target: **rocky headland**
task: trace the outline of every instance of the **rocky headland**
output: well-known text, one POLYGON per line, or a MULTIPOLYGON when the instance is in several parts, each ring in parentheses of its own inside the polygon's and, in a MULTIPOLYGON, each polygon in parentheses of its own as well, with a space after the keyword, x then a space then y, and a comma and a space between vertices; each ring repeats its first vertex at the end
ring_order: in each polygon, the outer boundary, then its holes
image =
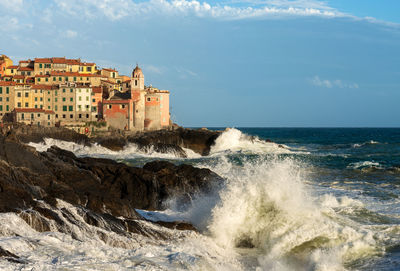
MULTIPOLYGON (((96 143, 111 150, 116 151, 121 150, 130 143, 137 145, 138 149, 144 151, 151 149, 160 153, 167 153, 172 152, 181 157, 187 157, 183 148, 191 149, 194 152, 204 156, 209 154, 210 150, 216 139, 221 133, 221 131, 213 131, 205 129, 191 129, 179 127, 171 130, 163 130, 140 132, 134 133, 123 131, 112 131, 104 133, 99 133, 89 137, 83 134, 76 133, 72 130, 60 127, 46 127, 30 126, 19 124, 13 126, 12 131, 15 135, 17 139, 24 143, 34 142, 35 143, 43 142, 45 138, 50 138, 78 143, 88 145, 96 143)), ((7 129, 3 128, 4 132, 7 132, 7 129)))
MULTIPOLYGON (((187 204, 196 195, 209 192, 224 182, 222 178, 208 169, 196 168, 190 165, 177 165, 164 161, 154 161, 146 164, 143 168, 133 167, 107 159, 77 157, 71 152, 53 146, 43 153, 23 143, 40 142, 45 138, 51 138, 85 144, 97 143, 112 149, 122 148, 129 142, 133 142, 145 148, 152 146, 166 151, 171 149, 190 148, 200 154, 206 155, 219 133, 206 130, 191 130, 182 128, 172 131, 161 131, 132 135, 122 135, 110 138, 102 137, 90 138, 67 129, 32 127, 22 125, 11 129, 4 129, 0 137, 0 213, 15 213, 34 229, 39 232, 56 231, 73 235, 74 239, 80 240, 80 236, 74 234, 70 227, 82 227, 82 232, 89 232, 86 225, 94 226, 96 230, 90 229, 91 233, 110 245, 124 247, 124 243, 116 242, 105 234, 104 229, 126 237, 136 234, 158 239, 169 238, 165 234, 155 228, 146 226, 145 219, 138 214, 135 209, 162 210, 164 201, 174 196, 180 204, 187 204), (66 205, 73 206, 75 212, 71 211, 66 205)), ((197 230, 191 225, 181 221, 174 222, 155 222, 162 226, 182 230, 197 230)), ((11 261, 19 261, 18 256, 0 247, 0 256, 11 261)))

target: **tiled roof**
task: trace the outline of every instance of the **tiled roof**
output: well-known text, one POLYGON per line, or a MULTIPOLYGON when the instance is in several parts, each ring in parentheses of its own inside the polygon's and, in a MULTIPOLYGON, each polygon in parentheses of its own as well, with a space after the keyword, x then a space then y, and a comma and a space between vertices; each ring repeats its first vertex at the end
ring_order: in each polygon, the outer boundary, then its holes
POLYGON ((35 63, 52 63, 51 58, 35 58, 35 63))
POLYGON ((6 67, 6 69, 16 69, 19 67, 17 65, 14 65, 6 67))
POLYGON ((15 86, 16 83, 12 81, 0 81, 0 86, 15 86))
POLYGON ((80 66, 94 66, 97 64, 93 63, 80 63, 80 66))
POLYGON ((111 72, 118 72, 114 69, 104 68, 101 70, 103 70, 111 72))
POLYGON ((13 79, 25 79, 25 76, 23 75, 17 75, 13 76, 13 79))
POLYGON ((35 69, 28 67, 18 67, 18 71, 32 71, 35 69))
POLYGON ((58 86, 56 85, 47 85, 39 84, 35 84, 30 88, 35 89, 50 90, 54 89, 58 89, 58 86))
POLYGON ((95 93, 102 93, 102 87, 92 87, 92 92, 95 93))

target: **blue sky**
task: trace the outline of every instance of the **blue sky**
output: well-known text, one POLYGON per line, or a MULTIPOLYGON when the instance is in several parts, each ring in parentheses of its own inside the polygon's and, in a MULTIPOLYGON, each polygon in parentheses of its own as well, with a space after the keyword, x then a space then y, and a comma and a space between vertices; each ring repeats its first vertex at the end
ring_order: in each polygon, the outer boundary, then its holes
POLYGON ((0 3, 0 52, 8 55, 16 61, 29 58, 52 56, 80 57, 85 60, 95 62, 102 67, 117 68, 123 74, 129 74, 137 61, 143 67, 146 83, 171 91, 171 111, 173 119, 182 126, 313 127, 400 127, 400 0, 342 0, 328 1, 308 0, 190 1, 183 0, 177 1, 157 0, 143 1, 121 0, 14 0, 0 3))

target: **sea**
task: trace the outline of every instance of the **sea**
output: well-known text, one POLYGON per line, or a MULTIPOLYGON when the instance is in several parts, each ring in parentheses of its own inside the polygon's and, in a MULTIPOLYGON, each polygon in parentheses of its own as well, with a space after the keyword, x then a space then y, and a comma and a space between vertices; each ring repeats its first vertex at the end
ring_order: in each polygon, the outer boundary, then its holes
MULTIPOLYGON (((97 145, 85 146, 69 142, 48 139, 42 144, 29 143, 40 152, 53 145, 72 151, 79 156, 110 158, 134 166, 141 166, 152 160, 166 160, 178 164, 189 164, 214 171, 226 180, 225 185, 216 186, 211 193, 194 196, 190 204, 182 206, 173 198, 166 201, 164 211, 136 210, 143 216, 152 221, 185 221, 191 223, 200 231, 196 232, 188 231, 168 230, 174 239, 161 241, 138 236, 137 240, 125 240, 131 245, 124 248, 112 246, 81 232, 73 233, 83 238, 72 238, 66 233, 36 232, 14 214, 0 214, 0 246, 28 260, 25 265, 0 261, 0 270, 278 270, 388 270, 400 270, 400 128, 227 128, 213 128, 223 131, 212 147, 209 155, 203 157, 186 148, 187 158, 180 158, 173 153, 140 152, 135 145, 129 145, 122 151, 114 152, 97 145)), ((65 203, 66 208, 74 208, 65 203)))

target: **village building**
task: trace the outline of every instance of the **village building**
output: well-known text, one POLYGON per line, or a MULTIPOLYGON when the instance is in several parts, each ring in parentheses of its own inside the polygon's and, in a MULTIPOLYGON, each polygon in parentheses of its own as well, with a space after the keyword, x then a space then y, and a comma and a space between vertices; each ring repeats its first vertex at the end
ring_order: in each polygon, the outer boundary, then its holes
POLYGON ((13 111, 13 117, 16 122, 32 125, 45 126, 50 127, 54 126, 54 113, 55 112, 42 109, 26 108, 15 108, 13 111))
POLYGON ((11 59, 3 55, 0 58, 0 113, 1 121, 14 121, 46 126, 58 125, 71 127, 84 125, 94 121, 103 121, 109 128, 135 131, 150 130, 166 128, 170 126, 169 103, 169 91, 145 86, 143 71, 137 64, 130 77, 122 75, 115 69, 107 68, 99 69, 95 63, 83 62, 79 59, 68 59, 64 57, 38 58, 19 61, 18 65, 14 65, 11 59))
POLYGON ((0 76, 2 76, 6 75, 6 69, 8 66, 12 66, 13 65, 13 61, 8 57, 5 55, 0 55, 0 76))

